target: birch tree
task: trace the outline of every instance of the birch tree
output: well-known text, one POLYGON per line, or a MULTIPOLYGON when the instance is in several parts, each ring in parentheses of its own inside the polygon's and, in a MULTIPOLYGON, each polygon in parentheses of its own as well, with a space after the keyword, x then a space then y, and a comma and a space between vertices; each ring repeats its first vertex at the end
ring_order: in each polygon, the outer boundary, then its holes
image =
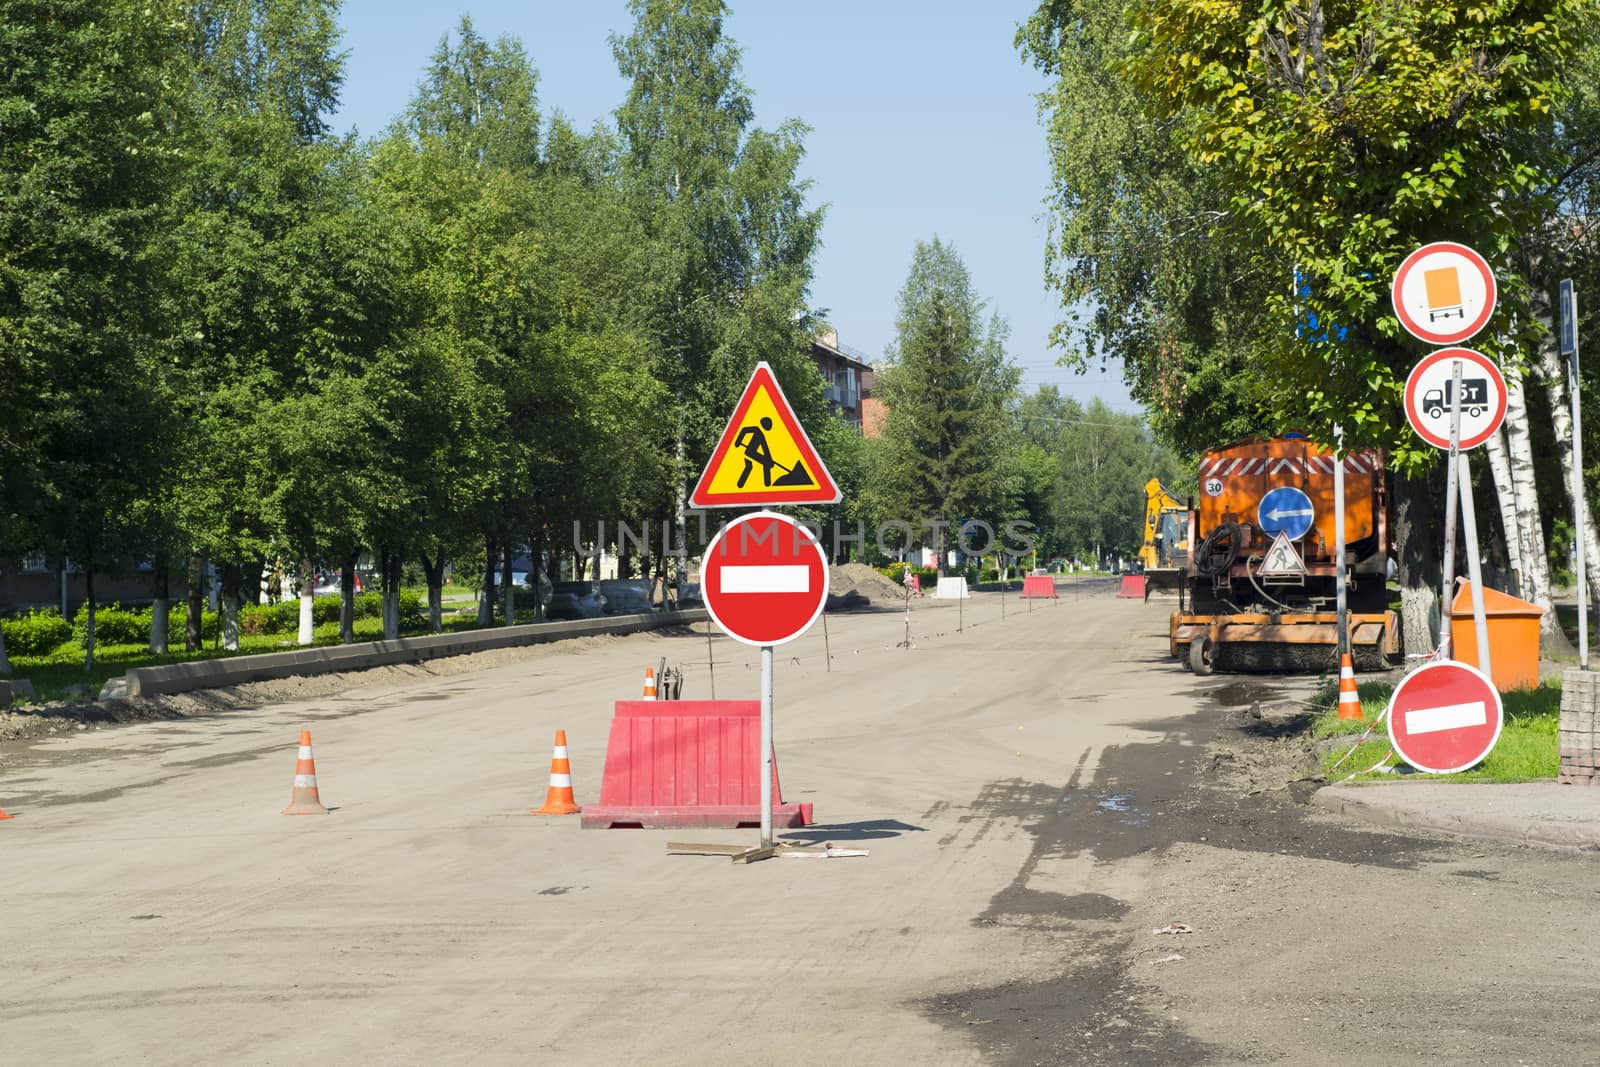
POLYGON ((1522 556, 1521 520, 1517 508, 1517 502, 1505 440, 1505 431, 1503 427, 1487 438, 1484 446, 1486 459, 1496 493, 1497 511, 1503 535, 1502 542, 1507 555, 1509 572, 1508 592, 1517 597, 1523 596, 1525 563, 1522 556))
POLYGON ((1551 597, 1549 568, 1534 475, 1534 458, 1528 430, 1528 413, 1521 373, 1510 371, 1505 374, 1507 387, 1507 411, 1504 424, 1506 435, 1511 489, 1516 505, 1519 552, 1523 566, 1522 597, 1544 609, 1545 613, 1541 618, 1541 643, 1554 648, 1567 647, 1568 643, 1558 623, 1551 597))
MULTIPOLYGON (((1595 529, 1594 515, 1587 493, 1580 491, 1573 495, 1574 475, 1573 427, 1567 371, 1560 356, 1554 331, 1546 328, 1535 347, 1534 367, 1545 388, 1548 399, 1552 426, 1567 495, 1583 512, 1583 544, 1577 547, 1584 553, 1589 602, 1593 605, 1600 604, 1600 532, 1595 529)), ((1536 311, 1548 311, 1548 300, 1541 303, 1536 301, 1536 311)), ((1546 313, 1542 319, 1548 327, 1550 318, 1546 313)))

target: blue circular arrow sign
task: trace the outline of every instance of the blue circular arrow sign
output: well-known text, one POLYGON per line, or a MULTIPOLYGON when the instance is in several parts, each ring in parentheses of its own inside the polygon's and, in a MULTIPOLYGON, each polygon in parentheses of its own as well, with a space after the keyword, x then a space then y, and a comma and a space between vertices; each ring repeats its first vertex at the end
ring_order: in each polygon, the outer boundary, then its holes
POLYGON ((1308 532, 1314 522, 1315 514, 1311 499, 1300 489, 1293 487, 1279 487, 1268 492, 1262 499, 1258 507, 1258 527, 1268 534, 1284 533, 1292 540, 1298 540, 1308 532))

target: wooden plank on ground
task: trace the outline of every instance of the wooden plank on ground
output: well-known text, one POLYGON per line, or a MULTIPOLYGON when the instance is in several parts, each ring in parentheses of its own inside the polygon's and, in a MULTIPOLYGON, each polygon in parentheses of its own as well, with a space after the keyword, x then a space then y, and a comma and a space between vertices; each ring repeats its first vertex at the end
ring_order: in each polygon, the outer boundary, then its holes
POLYGON ((674 842, 667 842, 667 851, 669 855, 690 855, 733 856, 748 850, 751 846, 740 844, 717 844, 674 842))

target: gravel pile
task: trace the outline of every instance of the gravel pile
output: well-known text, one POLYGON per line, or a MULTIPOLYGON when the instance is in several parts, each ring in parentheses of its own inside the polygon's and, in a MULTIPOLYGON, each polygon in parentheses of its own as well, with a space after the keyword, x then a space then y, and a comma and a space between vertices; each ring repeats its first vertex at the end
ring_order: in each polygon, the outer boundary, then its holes
POLYGON ((830 567, 830 595, 841 598, 853 593, 863 597, 875 606, 894 606, 904 603, 904 589, 872 567, 857 562, 830 567))

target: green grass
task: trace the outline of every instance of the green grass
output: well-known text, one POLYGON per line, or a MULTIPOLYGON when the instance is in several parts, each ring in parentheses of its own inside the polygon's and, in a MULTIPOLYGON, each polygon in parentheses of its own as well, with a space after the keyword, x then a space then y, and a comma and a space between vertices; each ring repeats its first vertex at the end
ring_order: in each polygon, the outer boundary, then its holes
MULTIPOLYGON (((1559 771, 1558 721, 1561 692, 1559 677, 1546 681, 1536 689, 1515 691, 1501 694, 1506 718, 1498 742, 1484 761, 1468 771, 1435 777, 1456 782, 1521 782, 1555 778, 1559 771)), ((1312 735, 1317 739, 1347 735, 1352 742, 1377 720, 1389 702, 1393 687, 1385 682, 1358 684, 1365 721, 1341 720, 1336 717, 1336 682, 1329 682, 1320 693, 1318 703, 1326 707, 1313 724, 1312 735)), ((1338 781, 1359 771, 1355 780, 1387 779, 1393 775, 1368 771, 1390 748, 1385 726, 1379 728, 1336 768, 1332 765, 1350 748, 1346 745, 1336 747, 1322 757, 1321 772, 1330 781, 1338 781)), ((1389 761, 1389 767, 1404 763, 1396 756, 1389 761)))

